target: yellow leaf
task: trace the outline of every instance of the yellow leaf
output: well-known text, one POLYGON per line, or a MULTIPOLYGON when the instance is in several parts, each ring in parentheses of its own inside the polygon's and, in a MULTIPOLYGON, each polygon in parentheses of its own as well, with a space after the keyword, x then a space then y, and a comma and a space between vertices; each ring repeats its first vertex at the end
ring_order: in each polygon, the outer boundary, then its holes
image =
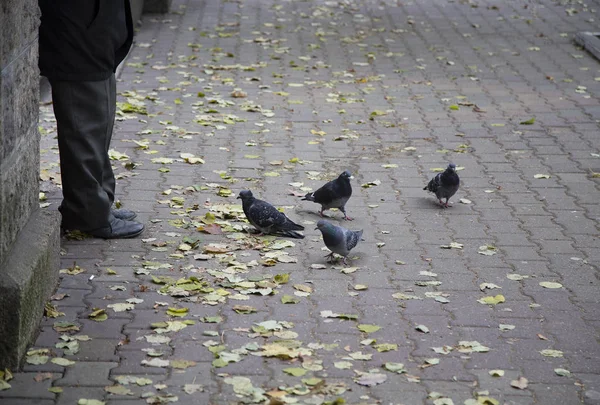
POLYGON ((505 302, 505 298, 503 295, 499 294, 495 296, 488 296, 478 300, 478 302, 483 303, 481 304, 496 305, 505 302))

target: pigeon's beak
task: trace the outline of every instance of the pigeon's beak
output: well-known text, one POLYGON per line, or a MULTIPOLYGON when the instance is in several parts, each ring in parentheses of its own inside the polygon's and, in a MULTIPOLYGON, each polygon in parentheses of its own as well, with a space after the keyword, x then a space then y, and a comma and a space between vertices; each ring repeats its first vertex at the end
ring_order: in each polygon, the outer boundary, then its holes
POLYGON ((355 178, 352 174, 349 178, 350 179, 354 179, 355 178))
POLYGON ((317 227, 315 228, 314 229, 314 230, 318 230, 320 228, 317 227))
POLYGON ((241 197, 239 194, 236 198, 236 199, 240 199, 241 197))

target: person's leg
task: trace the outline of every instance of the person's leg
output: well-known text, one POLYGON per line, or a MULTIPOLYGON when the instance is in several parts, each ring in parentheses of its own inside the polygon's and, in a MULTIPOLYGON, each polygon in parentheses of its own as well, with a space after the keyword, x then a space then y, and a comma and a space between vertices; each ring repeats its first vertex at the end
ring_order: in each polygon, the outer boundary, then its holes
POLYGON ((114 179, 107 151, 114 121, 114 108, 111 116, 111 88, 110 79, 100 81, 87 82, 77 81, 51 81, 54 111, 57 121, 58 136, 63 192, 63 200, 60 208, 63 218, 63 228, 70 229, 91 230, 110 226, 111 197, 105 188, 110 188, 109 178, 112 177, 114 191, 114 179))
MULTIPOLYGON (((108 157, 108 152, 110 148, 110 143, 112 138, 116 109, 116 80, 113 73, 108 80, 108 100, 107 108, 110 125, 108 125, 105 140, 105 146, 106 156, 108 157)), ((107 195, 111 205, 113 204, 115 192, 115 179, 112 168, 111 163, 109 158, 107 158, 104 163, 103 171, 102 186, 107 195)))

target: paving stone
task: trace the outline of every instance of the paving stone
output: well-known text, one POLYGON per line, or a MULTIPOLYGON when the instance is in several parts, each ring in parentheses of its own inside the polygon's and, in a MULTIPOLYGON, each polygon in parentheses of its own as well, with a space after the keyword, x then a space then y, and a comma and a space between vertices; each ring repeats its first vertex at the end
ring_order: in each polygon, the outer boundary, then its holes
POLYGON ((34 372, 23 372, 21 373, 15 373, 14 378, 9 381, 11 388, 7 390, 0 391, 0 400, 3 404, 8 402, 9 404, 11 398, 26 398, 30 401, 35 400, 42 400, 46 399, 51 400, 55 399, 55 394, 48 391, 48 389, 52 384, 53 380, 61 377, 61 373, 52 374, 52 378, 37 382, 33 379, 40 373, 34 372))
POLYGON ((67 386, 62 388, 63 392, 59 394, 56 403, 59 404, 64 405, 77 403, 81 398, 90 399, 103 400, 107 395, 103 388, 91 387, 75 387, 67 386))
POLYGON ((66 368, 64 377, 54 382, 54 386, 99 386, 112 385, 108 379, 108 375, 113 368, 117 367, 118 363, 114 362, 82 362, 80 361, 66 368))

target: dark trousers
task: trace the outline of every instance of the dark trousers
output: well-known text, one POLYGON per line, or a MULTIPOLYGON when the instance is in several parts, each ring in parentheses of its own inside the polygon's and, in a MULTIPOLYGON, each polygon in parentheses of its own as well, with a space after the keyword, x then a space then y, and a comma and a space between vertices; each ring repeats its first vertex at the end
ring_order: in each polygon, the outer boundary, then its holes
POLYGON ((53 103, 57 124, 63 194, 63 200, 59 209, 62 215, 63 228, 87 231, 109 226, 110 210, 114 200, 115 180, 108 154, 114 124, 116 103, 116 83, 114 75, 107 79, 100 81, 61 81, 51 80, 53 103))

